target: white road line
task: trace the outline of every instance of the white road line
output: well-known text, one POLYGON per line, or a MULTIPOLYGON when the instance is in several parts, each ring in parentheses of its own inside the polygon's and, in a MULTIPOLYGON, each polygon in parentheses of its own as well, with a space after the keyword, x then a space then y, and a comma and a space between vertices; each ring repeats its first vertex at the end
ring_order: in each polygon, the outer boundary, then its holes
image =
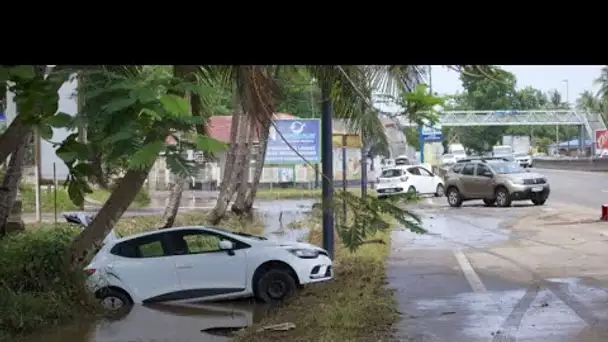
POLYGON ((463 272, 465 277, 469 283, 471 287, 474 292, 479 293, 487 292, 487 290, 479 277, 473 268, 471 264, 468 259, 462 251, 458 250, 454 250, 453 252, 456 259, 463 272))

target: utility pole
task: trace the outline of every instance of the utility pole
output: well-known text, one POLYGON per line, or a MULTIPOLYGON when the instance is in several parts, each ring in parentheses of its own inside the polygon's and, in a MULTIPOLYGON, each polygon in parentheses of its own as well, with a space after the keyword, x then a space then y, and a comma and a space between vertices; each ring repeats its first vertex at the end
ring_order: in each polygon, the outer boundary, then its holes
MULTIPOLYGON (((424 148, 425 144, 424 143, 423 124, 419 125, 419 138, 420 158, 420 164, 424 163, 424 148)), ((432 66, 428 64, 429 80, 429 88, 430 94, 433 94, 432 81, 432 66)))
POLYGON ((323 248, 328 251, 330 258, 333 259, 334 255, 334 228, 333 205, 333 181, 334 177, 333 172, 332 119, 332 112, 330 95, 331 85, 325 80, 321 80, 322 111, 321 116, 321 140, 322 162, 322 205, 323 211, 322 218, 323 240, 323 248))

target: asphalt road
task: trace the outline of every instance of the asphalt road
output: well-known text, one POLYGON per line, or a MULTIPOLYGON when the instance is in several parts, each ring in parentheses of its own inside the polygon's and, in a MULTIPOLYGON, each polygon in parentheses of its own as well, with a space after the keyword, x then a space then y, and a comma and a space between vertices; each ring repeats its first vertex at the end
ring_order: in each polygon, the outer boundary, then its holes
POLYGON ((551 192, 549 201, 555 201, 564 204, 575 204, 599 210, 602 204, 608 203, 608 173, 600 173, 560 170, 538 169, 534 168, 532 171, 540 173, 546 176, 551 186, 551 192))
POLYGON ((391 255, 388 261, 388 274, 389 286, 395 289, 401 318, 396 328, 396 340, 423 342, 592 342, 608 341, 608 268, 605 264, 608 254, 608 223, 598 222, 592 211, 580 207, 585 203, 592 205, 602 192, 593 184, 600 175, 571 177, 558 172, 547 172, 555 192, 554 200, 541 207, 525 202, 515 202, 512 208, 487 208, 479 201, 465 202, 462 208, 449 208, 444 198, 428 199, 418 210, 430 234, 416 235, 407 231, 397 230, 392 233, 391 255), (576 197, 579 206, 566 206, 556 201, 569 200, 569 196, 576 197))

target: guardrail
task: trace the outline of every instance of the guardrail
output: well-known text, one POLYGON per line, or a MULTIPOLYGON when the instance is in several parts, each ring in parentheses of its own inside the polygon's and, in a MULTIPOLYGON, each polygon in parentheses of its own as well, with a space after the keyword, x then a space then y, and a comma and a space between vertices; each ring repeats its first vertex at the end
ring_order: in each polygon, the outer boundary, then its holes
POLYGON ((608 172, 608 158, 585 158, 575 159, 571 158, 565 159, 533 158, 533 167, 550 169, 573 170, 585 171, 604 172, 608 172))

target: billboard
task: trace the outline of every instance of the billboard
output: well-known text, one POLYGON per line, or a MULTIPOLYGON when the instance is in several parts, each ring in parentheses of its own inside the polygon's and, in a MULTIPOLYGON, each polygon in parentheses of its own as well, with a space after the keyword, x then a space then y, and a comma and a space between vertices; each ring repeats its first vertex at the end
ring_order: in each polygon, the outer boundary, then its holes
POLYGON ((601 130, 596 130, 595 132, 595 136, 596 150, 599 151, 604 150, 608 150, 608 129, 603 129, 601 130))
POLYGON ((269 135, 265 158, 265 164, 303 164, 304 160, 290 148, 290 146, 306 159, 309 163, 318 163, 321 161, 320 154, 320 119, 286 119, 284 120, 274 120, 274 126, 270 127, 269 135))

